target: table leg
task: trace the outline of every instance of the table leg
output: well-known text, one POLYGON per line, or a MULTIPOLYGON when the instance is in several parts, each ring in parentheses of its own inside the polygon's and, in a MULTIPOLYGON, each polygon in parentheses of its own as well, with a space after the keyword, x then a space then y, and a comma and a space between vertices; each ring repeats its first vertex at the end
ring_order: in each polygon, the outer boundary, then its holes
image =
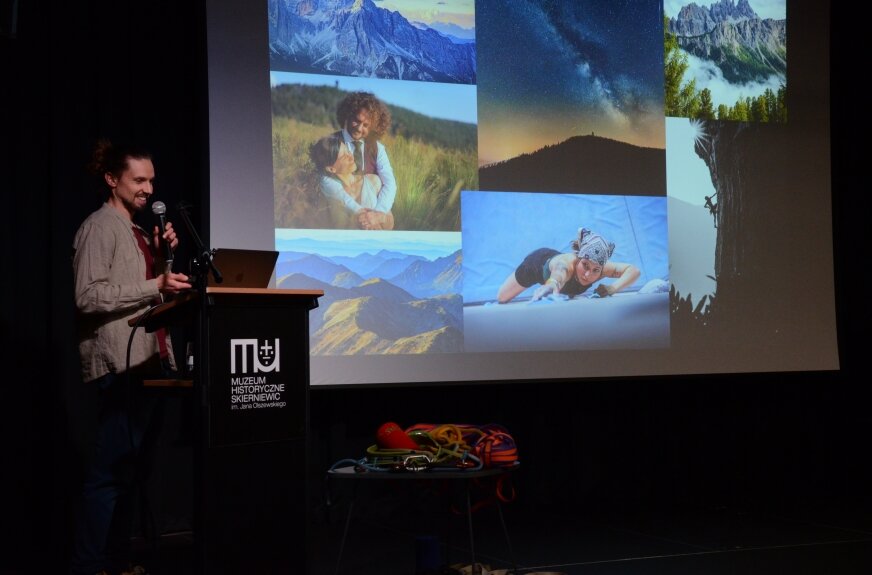
POLYGON ((357 487, 355 484, 353 491, 352 499, 351 499, 348 512, 343 530, 343 533, 337 558, 335 571, 335 575, 339 575, 340 571, 341 561, 353 513, 356 496, 357 487))
POLYGON ((467 479, 466 484, 466 500, 467 514, 469 533, 470 544, 471 562, 472 569, 471 570, 471 575, 480 575, 480 570, 477 564, 475 555, 474 544, 474 540, 472 518, 471 500, 470 491, 470 483, 467 479))
POLYGON ((512 564, 513 569, 512 574, 517 575, 518 571, 518 568, 515 556, 511 543, 507 527, 504 518, 501 504, 499 499, 497 496, 496 503, 500 520, 505 537, 509 552, 509 554, 512 564))

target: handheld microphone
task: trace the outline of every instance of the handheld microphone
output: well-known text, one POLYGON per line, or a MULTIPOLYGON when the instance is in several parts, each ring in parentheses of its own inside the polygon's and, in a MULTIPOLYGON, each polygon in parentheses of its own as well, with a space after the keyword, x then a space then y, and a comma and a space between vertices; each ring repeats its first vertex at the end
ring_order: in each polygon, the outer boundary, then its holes
POLYGON ((164 246, 165 252, 165 260, 166 264, 165 269, 165 273, 171 272, 173 261, 173 252, 169 242, 163 239, 162 235, 165 230, 167 222, 166 215, 166 205, 160 201, 155 201, 152 205, 152 210, 157 219, 159 229, 160 243, 164 246))

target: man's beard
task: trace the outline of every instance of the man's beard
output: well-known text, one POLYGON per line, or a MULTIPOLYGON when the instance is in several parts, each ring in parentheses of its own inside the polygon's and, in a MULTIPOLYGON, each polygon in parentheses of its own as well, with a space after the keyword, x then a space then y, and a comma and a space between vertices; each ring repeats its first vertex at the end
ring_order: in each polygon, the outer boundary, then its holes
POLYGON ((140 197, 134 197, 133 201, 124 201, 125 206, 129 209, 131 213, 139 213, 144 212, 148 202, 148 198, 146 196, 144 202, 140 205, 137 201, 140 197))

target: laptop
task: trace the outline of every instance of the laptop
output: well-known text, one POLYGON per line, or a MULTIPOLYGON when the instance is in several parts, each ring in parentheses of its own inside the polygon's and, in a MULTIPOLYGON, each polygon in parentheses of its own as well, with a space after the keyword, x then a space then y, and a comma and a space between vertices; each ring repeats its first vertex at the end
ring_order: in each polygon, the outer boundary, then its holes
POLYGON ((220 273, 223 279, 222 283, 216 283, 212 273, 208 273, 207 286, 212 287, 251 288, 268 288, 273 274, 278 256, 278 251, 247 250, 245 249, 217 248, 213 256, 213 264, 220 273))

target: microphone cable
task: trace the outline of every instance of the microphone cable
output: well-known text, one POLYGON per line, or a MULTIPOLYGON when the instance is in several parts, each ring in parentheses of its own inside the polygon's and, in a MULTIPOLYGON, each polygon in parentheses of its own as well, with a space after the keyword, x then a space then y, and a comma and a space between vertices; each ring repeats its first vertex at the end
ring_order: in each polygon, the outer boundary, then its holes
MULTIPOLYGON (((131 495, 139 489, 141 496, 144 500, 144 506, 147 511, 147 520, 150 533, 144 533, 146 539, 151 539, 153 543, 153 551, 158 552, 159 540, 156 533, 157 529, 153 510, 139 473, 140 460, 140 447, 136 443, 133 430, 133 413, 135 406, 133 379, 131 375, 131 354, 135 333, 163 302, 156 304, 150 305, 143 313, 139 315, 133 325, 127 343, 125 365, 127 435, 131 450, 133 475, 130 486, 132 491, 131 495)), ((144 441, 147 429, 144 429, 140 443, 144 441)))

